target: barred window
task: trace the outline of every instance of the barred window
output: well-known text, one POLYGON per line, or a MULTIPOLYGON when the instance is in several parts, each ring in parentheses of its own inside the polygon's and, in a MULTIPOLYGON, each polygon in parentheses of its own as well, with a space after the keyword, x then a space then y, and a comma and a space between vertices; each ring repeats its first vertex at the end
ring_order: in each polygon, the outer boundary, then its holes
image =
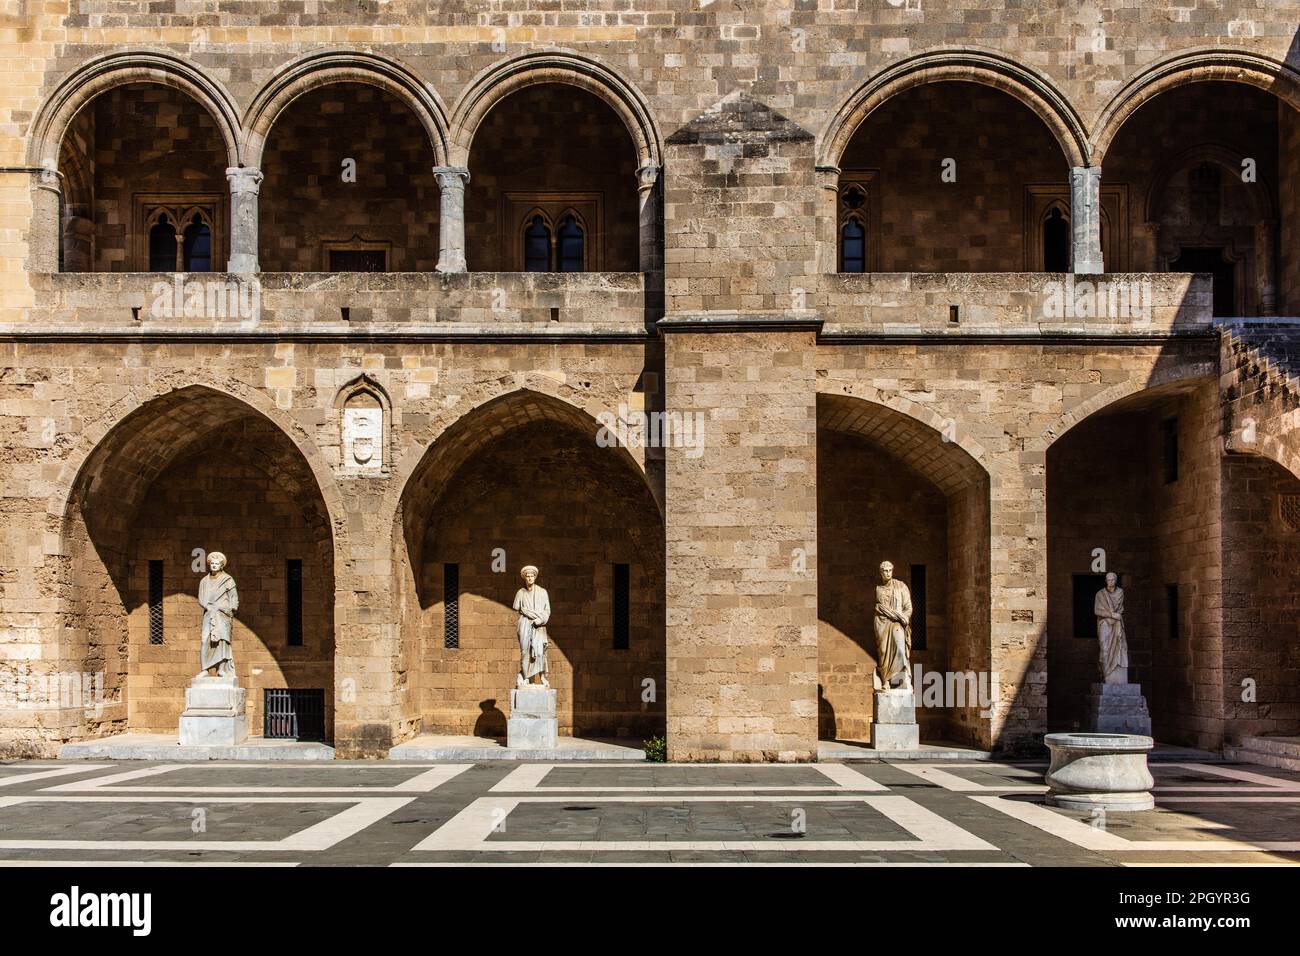
POLYGON ((454 563, 446 563, 444 567, 444 648, 459 649, 459 565, 454 563))

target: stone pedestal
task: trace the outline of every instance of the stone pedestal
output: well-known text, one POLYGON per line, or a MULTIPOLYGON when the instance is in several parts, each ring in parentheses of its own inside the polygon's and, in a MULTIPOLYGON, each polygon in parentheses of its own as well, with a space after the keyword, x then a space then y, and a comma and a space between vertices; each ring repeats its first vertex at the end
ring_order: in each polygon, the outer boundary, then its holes
POLYGON ((507 747, 514 749, 555 749, 558 743, 557 694, 555 689, 534 685, 512 690, 510 696, 510 711, 507 728, 507 747))
POLYGON ((915 708, 915 697, 912 691, 897 689, 875 691, 874 697, 874 714, 871 730, 871 746, 878 750, 915 750, 919 748, 919 728, 916 721, 915 708))
POLYGON ((1087 714, 1087 728, 1098 733, 1151 735, 1151 718, 1139 684, 1127 683, 1093 683, 1088 699, 1087 714))
POLYGON ((1155 744, 1150 736, 1106 733, 1065 733, 1046 735, 1045 742, 1051 754, 1051 763, 1045 778, 1049 788, 1046 801, 1049 805, 1076 810, 1097 810, 1127 812, 1149 810, 1155 806, 1151 791, 1154 781, 1147 764, 1147 755, 1155 744))
POLYGON ((248 739, 248 720, 246 710, 246 691, 238 686, 236 677, 195 677, 186 691, 186 707, 180 718, 179 741, 181 746, 234 746, 248 739))

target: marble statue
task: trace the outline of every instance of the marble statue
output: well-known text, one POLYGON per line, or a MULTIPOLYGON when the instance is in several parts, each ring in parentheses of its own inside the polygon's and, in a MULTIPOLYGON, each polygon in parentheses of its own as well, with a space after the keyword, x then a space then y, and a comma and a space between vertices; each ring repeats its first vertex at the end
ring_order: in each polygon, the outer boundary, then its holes
POLYGON ((1124 590, 1117 585, 1117 576, 1113 571, 1105 575, 1105 588, 1097 592, 1094 603, 1094 611, 1097 621, 1100 668, 1103 682, 1109 684, 1127 684, 1128 653, 1124 620, 1124 590))
POLYGON ((548 688, 546 653, 549 640, 546 628, 551 612, 548 593, 535 583, 539 572, 535 566, 529 565, 521 569, 521 576, 526 584, 517 591, 512 607, 518 613, 517 630, 520 647, 521 661, 517 681, 518 688, 533 683, 533 677, 540 677, 540 686, 548 688))
POLYGON ((235 677, 232 644, 233 617, 238 607, 238 596, 234 579, 224 569, 227 563, 226 555, 219 551, 211 551, 207 558, 209 573, 200 582, 198 600, 204 611, 201 626, 200 662, 201 670, 198 676, 203 677, 215 668, 215 677, 235 677))
POLYGON ((893 564, 885 560, 879 567, 881 582, 875 589, 874 625, 877 649, 877 667, 874 683, 887 691, 896 679, 902 678, 901 688, 908 691, 913 690, 910 671, 912 606, 910 592, 906 584, 893 578, 893 564))

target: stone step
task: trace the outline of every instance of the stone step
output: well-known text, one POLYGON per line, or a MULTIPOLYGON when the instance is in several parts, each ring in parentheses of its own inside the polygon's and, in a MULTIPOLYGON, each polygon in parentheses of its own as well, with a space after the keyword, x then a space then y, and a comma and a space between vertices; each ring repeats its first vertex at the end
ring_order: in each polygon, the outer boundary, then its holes
POLYGON ((1300 737, 1244 737, 1241 745, 1224 744, 1224 757, 1228 760, 1250 763, 1274 768, 1300 771, 1300 737))
POLYGON ((1264 736, 1248 736, 1243 738, 1242 747, 1249 750, 1257 751, 1300 759, 1300 737, 1264 736))

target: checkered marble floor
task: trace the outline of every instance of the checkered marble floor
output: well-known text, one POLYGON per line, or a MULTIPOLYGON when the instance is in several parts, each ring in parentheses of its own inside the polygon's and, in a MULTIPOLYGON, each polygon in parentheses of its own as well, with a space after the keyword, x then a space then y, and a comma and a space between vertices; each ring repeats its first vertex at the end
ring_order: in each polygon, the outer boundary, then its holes
POLYGON ((0 761, 0 865, 461 865, 689 863, 984 866, 1287 865, 1300 862, 1300 773, 1239 764, 1153 763, 1157 809, 1145 813, 1101 815, 1055 809, 1044 805, 1043 764, 870 762, 769 765, 502 762, 406 764, 363 762, 161 764, 0 761))

